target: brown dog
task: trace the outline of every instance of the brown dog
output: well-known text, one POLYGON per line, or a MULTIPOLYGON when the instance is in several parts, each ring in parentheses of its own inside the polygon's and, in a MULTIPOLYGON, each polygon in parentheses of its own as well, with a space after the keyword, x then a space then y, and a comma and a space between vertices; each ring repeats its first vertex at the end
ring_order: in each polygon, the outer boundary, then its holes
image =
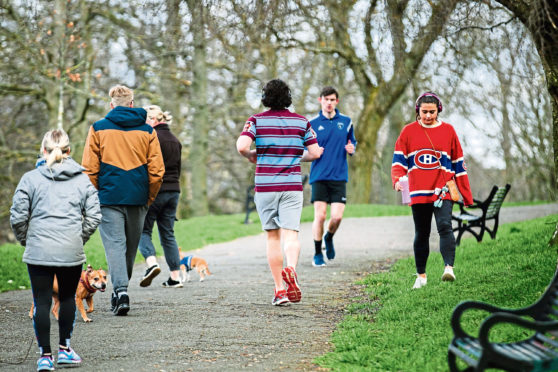
MULTIPOLYGON (((106 291, 107 281, 107 274, 103 269, 93 270, 91 265, 87 265, 87 270, 83 270, 77 287, 75 299, 77 307, 85 323, 93 321, 88 317, 86 313, 90 313, 94 311, 93 298, 94 293, 98 290, 102 292, 106 291), (86 300, 88 308, 86 312, 84 307, 83 300, 86 300)), ((56 319, 58 319, 59 302, 58 293, 58 283, 55 275, 53 283, 53 303, 52 312, 56 319)), ((33 316, 34 304, 32 304, 30 309, 29 316, 31 319, 33 316)))
POLYGON ((206 276, 213 275, 209 270, 208 265, 206 260, 197 256, 189 255, 181 251, 180 246, 179 248, 181 279, 182 282, 186 281, 190 281, 190 271, 195 269, 198 273, 200 277, 200 281, 204 280, 206 276))

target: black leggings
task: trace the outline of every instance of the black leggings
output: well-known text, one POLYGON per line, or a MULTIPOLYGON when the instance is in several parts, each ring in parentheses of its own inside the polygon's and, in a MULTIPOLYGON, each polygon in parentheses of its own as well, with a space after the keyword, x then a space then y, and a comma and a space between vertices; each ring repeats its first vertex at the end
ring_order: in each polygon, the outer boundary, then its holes
POLYGON ((33 319, 35 332, 41 353, 47 353, 51 352, 50 341, 50 313, 52 302, 54 274, 56 275, 58 283, 58 295, 60 303, 59 314, 59 344, 66 346, 71 337, 74 325, 76 309, 75 295, 82 269, 82 265, 67 267, 61 267, 43 266, 28 264, 28 271, 31 283, 34 305, 34 310, 33 319))
POLYGON ((444 200, 441 208, 434 207, 432 203, 412 205, 412 210, 415 229, 414 251, 416 268, 418 274, 424 274, 426 271, 426 265, 429 254, 429 240, 431 229, 432 214, 434 214, 438 233, 440 238, 440 249, 445 265, 454 266, 456 244, 452 229, 451 215, 453 204, 450 200, 444 200))

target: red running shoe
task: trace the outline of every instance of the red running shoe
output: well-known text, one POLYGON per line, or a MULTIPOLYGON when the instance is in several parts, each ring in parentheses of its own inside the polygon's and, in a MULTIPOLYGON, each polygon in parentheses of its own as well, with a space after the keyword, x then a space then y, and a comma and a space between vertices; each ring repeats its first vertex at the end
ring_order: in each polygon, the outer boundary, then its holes
POLYGON ((287 294, 285 290, 280 290, 282 291, 276 291, 274 297, 272 301, 272 305, 277 306, 284 305, 282 304, 287 304, 289 301, 287 294))
POLYGON ((297 279, 297 275, 293 267, 288 266, 283 269, 282 274, 283 279, 287 285, 287 289, 286 290, 289 301, 294 303, 296 302, 300 302, 301 298, 301 290, 298 283, 297 279))

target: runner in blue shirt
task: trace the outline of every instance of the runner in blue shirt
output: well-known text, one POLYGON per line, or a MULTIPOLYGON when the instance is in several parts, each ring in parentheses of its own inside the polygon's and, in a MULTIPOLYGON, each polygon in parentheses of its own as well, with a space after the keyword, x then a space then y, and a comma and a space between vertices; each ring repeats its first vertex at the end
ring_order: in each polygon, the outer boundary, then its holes
POLYGON ((322 236, 325 243, 327 260, 334 260, 335 252, 332 238, 340 224, 342 219, 346 201, 346 184, 348 180, 348 173, 347 154, 353 155, 357 144, 351 119, 347 116, 340 114, 336 107, 339 102, 339 95, 335 88, 329 86, 322 89, 319 99, 322 109, 318 115, 310 121, 312 129, 316 132, 319 146, 324 148, 323 156, 312 162, 309 182, 312 186, 312 196, 311 200, 314 205, 314 218, 312 230, 315 247, 315 253, 312 264, 317 267, 326 265, 322 252, 322 236), (325 236, 323 236, 328 204, 330 204, 330 219, 325 236))

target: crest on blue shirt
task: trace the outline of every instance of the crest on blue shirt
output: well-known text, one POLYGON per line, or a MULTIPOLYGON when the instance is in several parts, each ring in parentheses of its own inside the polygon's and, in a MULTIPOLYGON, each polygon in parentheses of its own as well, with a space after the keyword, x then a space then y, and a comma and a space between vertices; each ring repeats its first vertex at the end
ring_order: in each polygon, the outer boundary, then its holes
POLYGON ((337 125, 338 129, 341 130, 343 129, 344 125, 342 122, 338 122, 337 125))

